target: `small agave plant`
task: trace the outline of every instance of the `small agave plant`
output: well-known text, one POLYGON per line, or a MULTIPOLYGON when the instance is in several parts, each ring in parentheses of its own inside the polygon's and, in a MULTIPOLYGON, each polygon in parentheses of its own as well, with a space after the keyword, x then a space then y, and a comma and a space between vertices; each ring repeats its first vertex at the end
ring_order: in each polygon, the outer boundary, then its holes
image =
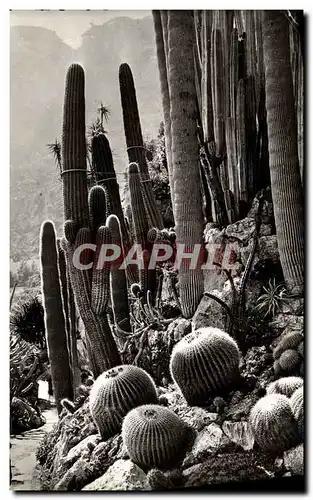
POLYGON ((263 286, 264 293, 258 297, 255 308, 256 312, 260 314, 264 315, 264 317, 272 317, 281 309, 283 305, 287 305, 289 296, 286 288, 283 283, 276 284, 275 277, 269 281, 268 286, 263 286))

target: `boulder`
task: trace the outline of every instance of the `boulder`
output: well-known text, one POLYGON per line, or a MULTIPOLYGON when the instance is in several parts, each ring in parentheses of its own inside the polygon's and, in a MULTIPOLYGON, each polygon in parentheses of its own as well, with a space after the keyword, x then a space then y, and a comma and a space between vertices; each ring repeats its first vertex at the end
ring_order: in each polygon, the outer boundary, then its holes
POLYGON ((130 460, 124 460, 120 459, 115 462, 103 475, 83 488, 83 491, 130 491, 147 490, 151 489, 147 482, 147 477, 144 471, 130 460))
POLYGON ((24 400, 20 399, 14 396, 11 401, 10 410, 10 430, 11 434, 19 434, 26 431, 33 429, 39 428, 45 424, 45 418, 34 409, 29 403, 24 400))
POLYGON ((220 453, 224 450, 231 445, 230 439, 225 435, 220 427, 216 423, 212 423, 207 426, 197 435, 192 448, 185 458, 183 464, 183 468, 187 468, 204 460, 211 454, 216 453, 220 453))
POLYGON ((304 446, 305 445, 301 444, 291 449, 284 452, 284 464, 287 470, 291 472, 293 473, 291 474, 303 475, 304 473, 304 446))

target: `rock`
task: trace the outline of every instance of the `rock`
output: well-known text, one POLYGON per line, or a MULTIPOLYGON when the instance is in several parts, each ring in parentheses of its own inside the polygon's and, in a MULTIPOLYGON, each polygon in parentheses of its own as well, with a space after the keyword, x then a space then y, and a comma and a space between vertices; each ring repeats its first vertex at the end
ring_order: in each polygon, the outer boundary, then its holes
POLYGON ((183 468, 189 467, 202 461, 207 458, 207 456, 213 453, 221 453, 226 447, 231 445, 230 439, 225 435, 220 427, 216 423, 212 423, 205 427, 197 436, 194 442, 193 446, 191 450, 187 455, 183 462, 183 468))
MULTIPOLYGON (((258 240, 258 244, 253 257, 252 266, 253 267, 261 260, 269 259, 275 263, 279 261, 279 255, 277 243, 277 238, 275 234, 270 236, 260 236, 258 240)), ((250 239, 248 245, 240 248, 240 260, 245 266, 250 255, 253 247, 253 239, 250 239)))
POLYGON ((227 483, 233 481, 239 482, 246 481, 250 481, 262 479, 269 479, 273 476, 274 462, 270 460, 268 456, 250 451, 239 453, 227 453, 215 455, 204 462, 193 466, 183 471, 183 475, 185 479, 185 487, 199 487, 214 484, 227 483))
POLYGON ((285 314, 281 313, 276 315, 273 321, 269 325, 275 333, 277 331, 280 335, 288 326, 288 331, 295 330, 299 331, 303 331, 304 327, 304 317, 290 314, 285 314))
POLYGON ((90 453, 94 450, 101 440, 101 436, 98 434, 90 435, 85 438, 79 443, 69 451, 64 462, 64 465, 69 467, 77 460, 81 457, 83 453, 89 451, 90 453))
POLYGON ((143 470, 140 468, 130 460, 121 460, 123 459, 117 461, 100 477, 82 489, 84 491, 130 491, 147 490, 151 489, 147 482, 147 477, 143 470))
POLYGON ((188 320, 184 318, 178 318, 169 324, 166 334, 167 341, 169 348, 170 349, 186 335, 191 332, 191 322, 188 320))
POLYGON ((284 452, 284 464, 287 470, 291 471, 294 474, 303 475, 304 473, 304 449, 303 444, 301 444, 291 449, 284 452))
POLYGON ((222 430, 231 441, 237 444, 247 451, 253 449, 254 443, 254 438, 249 423, 245 421, 239 422, 234 422, 224 421, 222 426, 222 430))
MULTIPOLYGON (((210 297, 204 296, 201 300, 199 305, 192 319, 194 329, 210 326, 214 327, 219 328, 225 331, 228 319, 228 315, 224 307, 221 306, 217 301, 210 297)), ((220 292, 217 290, 213 290, 211 293, 216 296, 230 306, 231 302, 231 294, 226 292, 220 292)))

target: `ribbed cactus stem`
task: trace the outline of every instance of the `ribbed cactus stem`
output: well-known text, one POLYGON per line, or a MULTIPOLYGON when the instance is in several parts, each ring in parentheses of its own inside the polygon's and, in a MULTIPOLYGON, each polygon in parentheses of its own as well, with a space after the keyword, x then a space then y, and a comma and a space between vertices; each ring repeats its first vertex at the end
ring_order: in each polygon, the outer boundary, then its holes
POLYGON ((111 232, 106 226, 102 226, 97 230, 96 241, 97 249, 96 249, 92 275, 91 300, 93 310, 98 316, 106 313, 110 292, 110 262, 105 260, 102 264, 101 257, 101 252, 106 246, 111 244, 111 232))
POLYGON ((109 196, 111 213, 106 215, 114 214, 119 218, 122 235, 123 245, 128 252, 130 245, 130 240, 129 233, 125 224, 124 216, 120 196, 119 187, 114 167, 112 154, 109 142, 105 134, 100 134, 92 138, 92 157, 93 167, 97 176, 97 182, 105 188, 107 189, 109 196))
POLYGON ((236 108, 236 118, 237 140, 237 166, 239 182, 239 197, 242 202, 248 203, 248 176, 247 171, 246 148, 246 136, 245 113, 245 88, 244 81, 242 78, 238 83, 237 91, 236 108))
MULTIPOLYGON (((169 85, 171 109, 172 153, 175 198, 174 209, 176 228, 177 243, 185 246, 185 250, 195 249, 195 244, 202 244, 204 220, 202 205, 201 182, 198 158, 197 124, 195 118, 197 111, 195 82, 193 78, 186 78, 186 74, 192 75, 194 67, 193 54, 193 20, 189 11, 176 11, 172 10, 168 12, 169 24, 169 85)), ((195 312, 203 293, 203 274, 199 265, 194 269, 190 269, 190 263, 183 261, 179 269, 180 299, 184 317, 191 317, 195 312)))
POLYGON ((284 277, 289 290, 295 293, 302 293, 304 288, 304 205, 297 146, 297 133, 291 69, 290 64, 289 33, 288 21, 282 11, 263 11, 263 23, 266 100, 271 184, 278 246, 284 277))
POLYGON ((210 57, 212 16, 212 12, 203 9, 202 14, 202 77, 201 84, 202 106, 202 113, 201 113, 204 138, 204 142, 210 142, 214 140, 213 117, 212 101, 211 78, 211 62, 210 57))
POLYGON ((166 52, 164 36, 167 36, 167 29, 165 34, 162 25, 161 11, 153 10, 153 17, 155 34, 157 53, 158 65, 161 89, 164 123, 165 145, 167 162, 168 168, 169 182, 172 201, 172 206, 173 204, 174 191, 173 187, 172 164, 171 137, 170 110, 169 92, 167 75, 166 52))
POLYGON ((238 220, 240 213, 239 207, 240 207, 239 200, 240 202, 239 193, 239 182, 237 164, 236 134, 235 121, 232 117, 227 117, 225 124, 225 131, 227 155, 227 160, 229 180, 229 188, 233 195, 234 199, 235 216, 238 220))
MULTIPOLYGON (((142 251, 149 251, 152 245, 148 243, 147 235, 149 230, 149 226, 145 210, 141 188, 141 180, 138 167, 136 163, 131 163, 129 166, 128 174, 131 205, 135 239, 135 243, 141 246, 142 251)), ((147 284, 155 282, 155 269, 149 270, 143 269, 139 271, 141 288, 144 295, 147 293, 147 284), (149 274, 150 278, 146 275, 149 274)), ((150 289, 151 293, 155 290, 150 289)))
POLYGON ((152 189, 151 181, 149 175, 145 149, 143 142, 141 127, 138 109, 134 82, 131 70, 128 64, 122 63, 119 69, 119 73, 120 91, 123 115, 124 127, 129 162, 134 162, 138 163, 141 176, 143 196, 148 217, 151 225, 161 228, 163 227, 163 223, 161 215, 158 209, 152 189))
POLYGON ((231 34, 230 57, 230 67, 229 69, 230 75, 229 79, 230 83, 230 114, 231 118, 236 119, 236 94, 238 79, 238 29, 233 29, 231 34))
MULTIPOLYGON (((124 331, 131 332, 130 315, 127 286, 127 281, 125 271, 124 269, 120 269, 121 263, 121 258, 112 264, 111 269, 111 298, 114 317, 116 326, 122 328, 124 331)), ((111 233, 112 243, 121 249, 121 257, 122 255, 122 243, 119 219, 114 215, 110 215, 107 220, 106 224, 111 233)))
POLYGON ((63 112, 62 156, 62 170, 64 213, 65 220, 73 220, 80 227, 85 227, 88 223, 88 206, 87 183, 86 149, 85 126, 85 81, 83 68, 77 64, 72 64, 69 68, 66 75, 65 92, 63 112))
POLYGON ((216 156, 222 156, 224 149, 224 101, 225 97, 224 76, 222 50, 222 35, 220 30, 214 30, 212 32, 211 66, 212 97, 214 134, 216 147, 216 156))
POLYGON ((105 192, 102 186, 93 186, 89 192, 88 201, 89 207, 89 211, 90 227, 95 233, 100 226, 104 225, 107 217, 107 202, 105 192))
POLYGON ((62 412, 61 399, 66 398, 73 399, 73 395, 72 374, 70 368, 70 362, 66 334, 66 327, 62 299, 62 295, 59 274, 55 229, 53 223, 49 221, 45 221, 41 227, 40 244, 41 279, 44 311, 44 315, 46 338, 54 393, 58 412, 62 412))

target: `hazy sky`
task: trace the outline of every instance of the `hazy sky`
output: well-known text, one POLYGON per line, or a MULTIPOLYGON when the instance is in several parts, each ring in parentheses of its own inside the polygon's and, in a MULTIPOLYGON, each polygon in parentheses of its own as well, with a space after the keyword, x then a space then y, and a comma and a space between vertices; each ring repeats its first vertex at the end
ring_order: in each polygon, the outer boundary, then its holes
POLYGON ((139 10, 98 10, 86 11, 82 10, 62 11, 54 10, 46 11, 24 10, 13 10, 10 14, 10 20, 11 26, 21 25, 40 26, 55 31, 62 40, 69 45, 76 48, 81 44, 81 36, 89 27, 91 23, 100 25, 114 17, 123 16, 138 18, 151 15, 151 11, 139 10))

